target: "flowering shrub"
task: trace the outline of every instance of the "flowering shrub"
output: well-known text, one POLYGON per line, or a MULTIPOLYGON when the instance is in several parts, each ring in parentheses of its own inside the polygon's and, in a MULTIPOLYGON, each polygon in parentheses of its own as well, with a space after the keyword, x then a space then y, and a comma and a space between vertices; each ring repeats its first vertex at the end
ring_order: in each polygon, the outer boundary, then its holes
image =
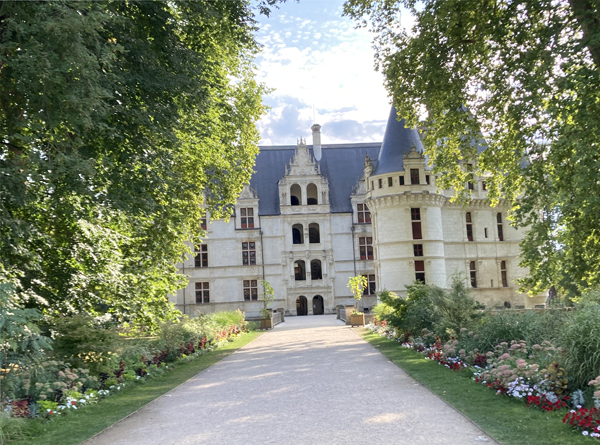
MULTIPOLYGON (((124 389, 131 382, 156 376, 169 371, 168 363, 180 359, 191 360, 232 340, 247 330, 243 312, 236 311, 195 317, 182 317, 181 322, 164 325, 162 335, 157 338, 120 338, 114 342, 115 336, 93 333, 79 320, 61 320, 62 330, 75 326, 74 332, 64 333, 59 355, 68 356, 70 351, 77 351, 77 361, 82 367, 73 367, 67 362, 59 360, 47 360, 25 365, 9 364, 2 375, 7 397, 0 400, 0 409, 12 417, 25 418, 46 418, 78 410, 124 389), (77 337, 90 340, 111 339, 103 345, 96 345, 91 351, 86 353, 85 344, 77 344, 77 337), (109 344, 113 350, 107 349, 109 344)), ((103 329, 95 324, 93 330, 103 329)))
POLYGON ((576 428, 581 430, 583 435, 600 438, 600 409, 595 407, 593 408, 586 408, 580 407, 579 409, 570 411, 563 419, 563 423, 568 423, 576 428))

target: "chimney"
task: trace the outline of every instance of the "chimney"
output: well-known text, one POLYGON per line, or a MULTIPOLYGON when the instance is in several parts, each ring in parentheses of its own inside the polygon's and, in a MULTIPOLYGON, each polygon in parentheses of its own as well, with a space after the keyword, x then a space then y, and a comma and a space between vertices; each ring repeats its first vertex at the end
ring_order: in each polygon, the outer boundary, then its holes
POLYGON ((313 133, 313 151, 316 161, 320 161, 322 156, 321 145, 321 135, 320 131, 321 127, 319 124, 314 124, 311 128, 311 129, 313 133))

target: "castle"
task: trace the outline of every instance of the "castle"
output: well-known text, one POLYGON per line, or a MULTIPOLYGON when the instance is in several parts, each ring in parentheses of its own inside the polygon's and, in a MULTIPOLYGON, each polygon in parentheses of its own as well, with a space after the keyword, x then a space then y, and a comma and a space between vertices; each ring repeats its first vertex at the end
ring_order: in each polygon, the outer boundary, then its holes
POLYGON ((463 274, 476 299, 489 307, 528 308, 544 304, 545 294, 531 298, 517 291, 516 281, 527 273, 518 266, 519 243, 524 234, 507 223, 508 206, 503 204, 493 208, 487 204, 485 178, 476 178, 464 185, 472 190, 472 199, 466 207, 450 202, 452 191, 437 191, 436 177, 427 164, 418 130, 406 128, 392 107, 382 143, 321 145, 320 125, 312 125, 313 145, 307 145, 301 138, 295 146, 262 146, 256 160, 255 172, 237 200, 231 220, 202 220, 207 237, 178 268, 190 278, 187 288, 179 290, 173 301, 178 309, 187 314, 241 309, 251 316, 262 308, 260 280, 267 280, 276 292, 272 307, 284 308, 288 315, 315 315, 335 312, 337 307, 354 303, 348 284, 349 276, 366 275, 368 284, 360 306, 368 311, 377 301, 376 294, 384 289, 405 295, 405 286, 417 280, 447 288, 449 277, 457 271, 463 274))

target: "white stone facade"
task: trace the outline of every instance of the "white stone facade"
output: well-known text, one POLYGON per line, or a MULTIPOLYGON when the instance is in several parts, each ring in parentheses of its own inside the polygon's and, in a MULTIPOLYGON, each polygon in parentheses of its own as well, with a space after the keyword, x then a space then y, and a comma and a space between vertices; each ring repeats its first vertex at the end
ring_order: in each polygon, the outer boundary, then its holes
POLYGON ((375 293, 387 289, 403 295, 406 287, 418 278, 447 289, 450 275, 459 271, 472 286, 474 297, 489 307, 532 307, 545 302, 545 295, 531 298, 517 292, 516 280, 527 272, 518 266, 519 243, 524 234, 509 225, 504 204, 492 209, 485 202, 484 181, 480 178, 473 181, 473 200, 466 208, 450 202, 451 192, 437 192, 435 175, 426 167, 425 157, 414 148, 404 151, 402 169, 378 174, 369 156, 363 157, 356 177, 345 173, 344 161, 356 169, 356 151, 377 153, 380 145, 362 146, 321 146, 318 133, 318 162, 302 139, 297 145, 269 153, 270 148, 262 148, 260 156, 272 155, 274 166, 288 158, 280 176, 260 183, 256 177, 273 168, 260 167, 253 178, 260 186, 259 191, 247 185, 236 203, 234 216, 229 221, 208 219, 206 239, 197 255, 191 255, 179 265, 181 272, 189 277, 189 284, 172 298, 178 309, 187 314, 242 309, 250 316, 257 315, 263 304, 255 298, 262 292, 259 280, 266 279, 276 292, 272 308, 284 308, 288 315, 334 313, 337 306, 354 304, 347 280, 355 274, 369 276, 369 291, 360 303, 362 308, 371 308, 376 302, 375 293), (321 173, 321 164, 328 173, 321 173))

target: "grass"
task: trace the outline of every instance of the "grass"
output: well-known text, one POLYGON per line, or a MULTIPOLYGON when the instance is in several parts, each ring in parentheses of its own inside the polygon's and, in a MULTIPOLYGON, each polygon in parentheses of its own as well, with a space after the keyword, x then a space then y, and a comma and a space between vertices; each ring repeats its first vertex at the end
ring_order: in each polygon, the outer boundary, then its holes
POLYGON ((496 395, 495 391, 473 381, 468 371, 452 371, 431 360, 426 360, 422 355, 411 349, 404 348, 399 344, 364 329, 362 337, 411 376, 471 420, 490 436, 505 445, 538 444, 558 444, 562 445, 595 443, 595 439, 587 438, 578 431, 562 423, 566 410, 548 413, 535 408, 527 408, 524 402, 508 397, 496 395))
POLYGON ((86 440, 164 394, 193 377, 252 341, 263 333, 257 332, 250 332, 235 340, 192 361, 179 363, 175 369, 163 375, 135 385, 118 394, 112 395, 98 404, 88 407, 83 410, 64 416, 55 418, 50 421, 29 421, 23 431, 26 437, 18 441, 10 442, 11 444, 54 445, 58 443, 62 445, 73 444, 78 444, 86 440))

